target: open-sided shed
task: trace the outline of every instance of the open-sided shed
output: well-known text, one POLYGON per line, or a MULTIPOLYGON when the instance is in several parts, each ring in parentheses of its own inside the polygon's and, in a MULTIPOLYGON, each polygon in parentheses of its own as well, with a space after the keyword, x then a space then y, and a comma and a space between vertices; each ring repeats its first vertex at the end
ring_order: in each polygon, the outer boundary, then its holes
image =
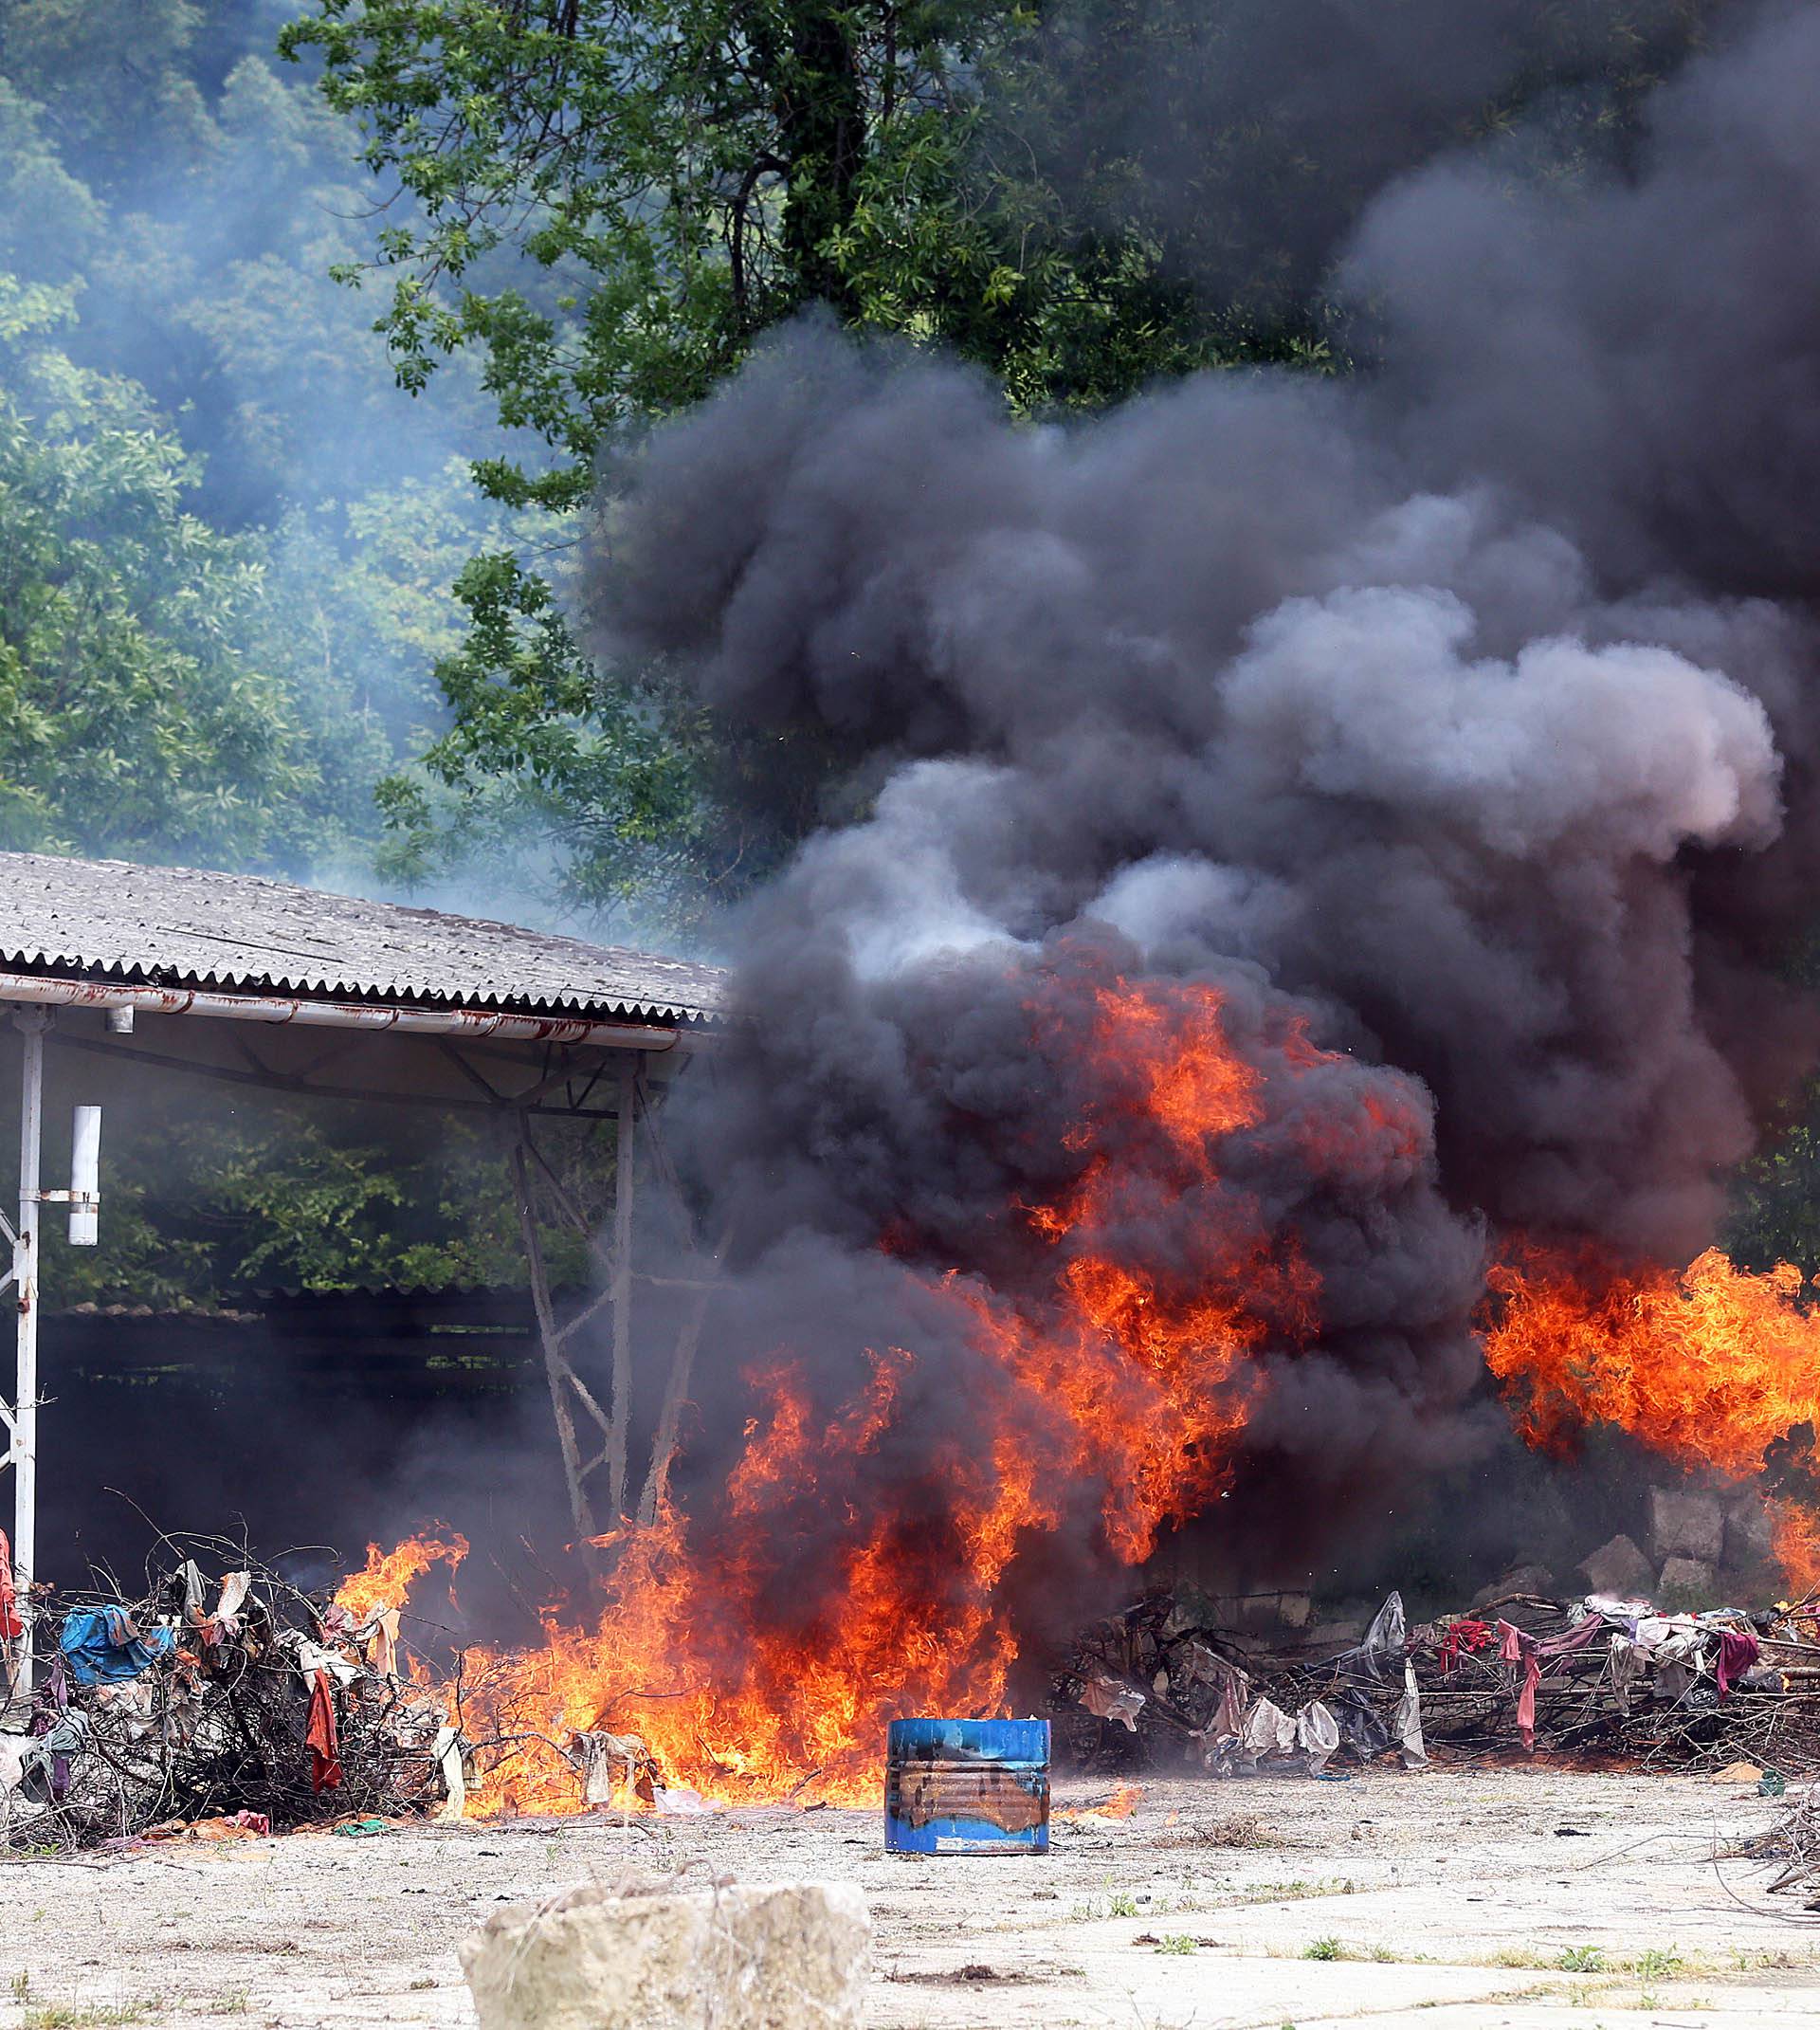
POLYGON ((100 1053, 156 1078, 183 1074, 300 1096, 484 1113, 500 1125, 519 1221, 571 1512, 583 1540, 634 1506, 654 1512, 714 1271, 702 1268, 668 1375, 649 1477, 636 1498, 628 1482, 635 1191, 641 1146, 686 1227, 652 1102, 726 1028, 725 976, 716 968, 446 912, 365 901, 252 876, 0 852, 0 999, 21 1039, 21 1141, 17 1224, 0 1218, 12 1264, 0 1282, 17 1300, 16 1366, 10 1400, 0 1398, 1 1463, 13 1472, 13 1560, 23 1582, 34 1576, 39 1447, 39 1225, 43 1206, 67 1202, 76 1225, 93 1224, 93 1181, 74 1175, 70 1190, 43 1185, 45 1050, 100 1053), (537 1144, 537 1124, 555 1118, 613 1124, 616 1157, 612 1233, 597 1238, 537 1144), (577 1225, 601 1254, 601 1289, 585 1310, 558 1322, 538 1240, 538 1203, 577 1225), (575 1355, 579 1328, 605 1310, 611 1314, 610 1362, 605 1374, 585 1374, 575 1355))

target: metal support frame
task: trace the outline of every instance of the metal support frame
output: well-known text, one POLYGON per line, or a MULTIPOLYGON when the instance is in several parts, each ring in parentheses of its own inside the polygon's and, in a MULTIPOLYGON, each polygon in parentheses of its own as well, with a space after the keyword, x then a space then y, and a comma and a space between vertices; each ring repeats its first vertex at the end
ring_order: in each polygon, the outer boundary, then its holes
POLYGON ((700 1276, 669 1277, 641 1273, 635 1267, 636 1200, 641 1149, 674 1205, 689 1250, 701 1260, 700 1241, 635 1058, 628 1054, 620 1063, 617 1079, 615 1191, 610 1250, 603 1247, 595 1229, 532 1139, 528 1110, 519 1114, 510 1161, 532 1297, 573 1525, 583 1545, 600 1538, 594 1498, 600 1492, 613 1531, 628 1523, 653 1524, 664 1508, 695 1361, 731 1234, 724 1231, 700 1276), (634 1284, 683 1288, 691 1293, 663 1391, 649 1458, 641 1486, 630 1475, 634 1284), (557 1324, 537 1223, 537 1196, 541 1189, 580 1234, 594 1257, 602 1280, 593 1297, 564 1323, 557 1324), (575 1368, 573 1348, 577 1334, 610 1308, 612 1322, 610 1381, 605 1407, 575 1368), (585 1455, 577 1432, 592 1426, 599 1448, 585 1455))
POLYGON ((680 1441, 682 1413, 689 1398, 693 1363, 732 1232, 730 1221, 710 1259, 708 1277, 689 1280, 691 1299, 673 1355, 638 1511, 638 1521, 646 1526, 656 1524, 667 1502, 669 1474, 680 1441))
POLYGON ((510 1158, 519 1220, 572 1517, 580 1543, 587 1545, 598 1533, 586 1483, 576 1433, 572 1398, 580 1402, 603 1426, 607 1420, 569 1362, 564 1350, 566 1333, 556 1325, 537 1218, 537 1210, 526 1156, 527 1147, 522 1122, 519 1139, 513 1145, 510 1158))
POLYGON ((9 1440, 2 1463, 9 1465, 13 1475, 12 1559, 18 1592, 18 1614, 23 1624, 12 1678, 15 1693, 29 1695, 33 1681, 32 1642, 34 1618, 29 1589, 36 1568, 36 1493, 38 1383, 38 1233, 41 1176, 44 1039, 50 1018, 46 1009, 30 1007, 16 1011, 12 1020, 22 1033, 21 1109, 18 1220, 16 1229, 0 1216, 0 1226, 11 1247, 11 1270, 0 1279, 0 1290, 14 1287, 17 1318, 14 1386, 10 1405, 0 1401, 0 1420, 9 1440))
POLYGON ((616 1520, 626 1514, 629 1412, 631 1394, 631 1298, 636 1124, 638 1111, 639 1081, 636 1060, 627 1057, 620 1064, 616 1138, 614 1235, 612 1265, 613 1338, 612 1354, 613 1425, 609 1435, 607 1465, 611 1510, 616 1520))
POLYGON ((582 1545, 600 1536, 593 1497, 594 1477, 605 1470, 604 1499, 611 1529, 626 1517, 628 1443, 631 1404, 631 1303, 633 1224, 640 1084, 635 1059, 623 1058, 618 1077, 613 1244, 604 1289, 576 1314, 558 1325, 538 1230, 534 1163, 561 1211, 597 1254, 599 1250, 592 1229, 532 1139, 527 1110, 519 1113, 510 1161, 527 1270, 573 1522, 582 1545), (606 1407, 577 1371, 570 1350, 577 1333, 609 1306, 614 1314, 610 1378, 606 1407), (585 1456, 577 1433, 591 1423, 597 1435, 598 1449, 585 1456))

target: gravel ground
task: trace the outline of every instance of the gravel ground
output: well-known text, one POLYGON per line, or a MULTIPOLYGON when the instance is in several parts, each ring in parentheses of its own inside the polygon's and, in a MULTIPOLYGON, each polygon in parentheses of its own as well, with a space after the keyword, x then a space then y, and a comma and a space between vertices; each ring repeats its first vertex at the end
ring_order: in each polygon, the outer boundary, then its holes
MULTIPOLYGON (((1047 1859, 886 1857, 873 1813, 762 1811, 627 1826, 601 1818, 399 1830, 363 1840, 319 1835, 147 1852, 84 1862, 27 1858, 0 1865, 0 2030, 237 2022, 286 2030, 350 2025, 472 2025, 456 1943, 496 1906, 617 1872, 627 1859, 670 1867, 693 1860, 753 1881, 799 1877, 857 1880, 877 1926, 870 2021, 877 2030, 1119 2024, 1134 2030, 1304 2030, 1365 2020, 1392 2030, 1683 2025, 1719 2030, 1820 2024, 1820 1921, 1789 1898, 1766 1899, 1761 1864, 1715 1857, 1775 1813, 1750 1789, 1691 1779, 1573 1774, 1534 1767, 1309 1782, 1155 1783, 1128 1820, 1059 1822, 1047 1859)), ((1057 1808, 1105 1796, 1106 1785, 1058 1785, 1057 1808)))

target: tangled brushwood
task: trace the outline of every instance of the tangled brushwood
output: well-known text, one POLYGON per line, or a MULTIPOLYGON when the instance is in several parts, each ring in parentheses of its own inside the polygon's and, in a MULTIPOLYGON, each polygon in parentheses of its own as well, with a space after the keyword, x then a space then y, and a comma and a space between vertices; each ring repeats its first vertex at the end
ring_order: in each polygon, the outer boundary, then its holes
POLYGON ((231 1550, 231 1567, 209 1579, 191 1555, 153 1576, 139 1600, 72 1595, 40 1618, 38 1684, 29 1701, 14 1696, 0 1742, 0 1842, 16 1848, 82 1847, 163 1837, 224 1838, 347 1820, 460 1811, 464 1745, 446 1718, 446 1698, 400 1651, 396 1607, 379 1601, 363 1618, 231 1550))
POLYGON ((1776 1868, 1765 1886, 1768 1893, 1798 1896, 1809 1912, 1820 1912, 1820 1784, 1815 1784, 1800 1797, 1791 1801, 1769 1830, 1742 1841, 1731 1850, 1735 1856, 1763 1861, 1776 1868))
POLYGON ((1820 1774, 1820 1600, 1814 1596, 1762 1611, 1662 1612, 1647 1600, 1592 1595, 1571 1601, 1520 1594, 1484 1601, 1470 1612, 1407 1627, 1401 1597, 1392 1593, 1362 1641, 1340 1651, 1237 1636, 1193 1587, 1148 1595, 1083 1634, 1053 1676, 1051 1710, 1075 1759, 1088 1765, 1192 1767, 1225 1776, 1296 1768, 1324 1774, 1329 1762, 1367 1764, 1388 1755, 1409 1767, 1545 1753, 1638 1767, 1717 1771, 1747 1765, 1771 1781, 1820 1774))

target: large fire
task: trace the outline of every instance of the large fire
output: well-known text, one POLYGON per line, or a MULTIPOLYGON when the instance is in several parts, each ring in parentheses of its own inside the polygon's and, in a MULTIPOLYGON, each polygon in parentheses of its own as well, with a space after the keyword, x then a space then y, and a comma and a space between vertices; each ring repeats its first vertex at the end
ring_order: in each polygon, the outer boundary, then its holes
MULTIPOLYGON (((831 1407, 787 1348, 745 1373, 753 1402, 742 1455, 704 1515, 668 1509, 647 1528, 628 1525, 597 1542, 606 1561, 603 1604, 588 1623, 553 1605, 538 1648, 464 1655, 461 1716, 469 1735, 511 1744, 483 1797, 488 1811, 570 1811, 578 1803, 577 1732, 638 1735, 671 1786, 713 1801, 873 1800, 887 1720, 905 1713, 1000 1713, 1017 1647, 1001 1583, 1022 1545, 1078 1522, 1089 1489, 1106 1551, 1132 1564, 1150 1555, 1161 1527, 1203 1510, 1228 1481, 1268 1346, 1292 1350, 1319 1331, 1319 1279, 1232 1174, 1237 1139, 1263 1130, 1289 1138, 1309 1176, 1337 1181, 1407 1174, 1430 1160, 1430 1121, 1418 1086, 1320 1050, 1291 1012, 1237 1048, 1223 996, 1208 984, 1130 984, 1078 973, 1037 990, 1029 1008, 1033 1059, 1085 1055, 1081 1105, 1057 1159, 1066 1185, 1010 1216, 1023 1275, 996 1281, 920 1263, 914 1235, 889 1235, 890 1252, 973 1355, 963 1431, 908 1461, 889 1440, 921 1379, 915 1347, 863 1348, 862 1379, 831 1407), (1172 1253, 1133 1242, 1161 1227, 1192 1241, 1172 1253), (1320 1107, 1297 1104, 1302 1080, 1326 1072, 1320 1107)), ((1740 1476, 1760 1470, 1769 1446, 1820 1418, 1820 1319, 1808 1315, 1794 1271, 1754 1276, 1709 1253, 1678 1275, 1525 1247, 1495 1267, 1484 1349, 1533 1443, 1551 1444, 1589 1422, 1622 1424, 1678 1459, 1740 1476)), ((466 1545, 428 1538, 371 1558, 342 1598, 364 1613, 466 1545)), ((1820 1545, 1791 1509, 1781 1547, 1794 1579, 1820 1572, 1820 1545)))
MULTIPOLYGON (((1525 1247, 1510 1249, 1490 1273, 1500 1313, 1484 1336, 1487 1363, 1510 1392, 1523 1435, 1533 1443, 1554 1447, 1588 1424, 1614 1424, 1684 1465, 1714 1470, 1740 1479, 1761 1472, 1774 1448, 1802 1433, 1809 1456, 1820 1465, 1820 1312, 1808 1308, 1802 1273, 1786 1263, 1760 1274, 1741 1270, 1714 1249, 1682 1271, 1617 1264, 1587 1250, 1565 1252, 1525 1247)), ((1785 1500, 1777 1514, 1775 1552, 1792 1586, 1803 1592, 1820 1581, 1820 1524, 1806 1507, 1785 1500)))
POLYGON ((1388 1074, 1342 1084, 1318 1124, 1283 1106, 1282 1093, 1311 1070, 1348 1063, 1314 1046, 1292 1015, 1243 1056, 1228 1037, 1224 998, 1208 984, 1137 987, 1107 978, 1087 986, 1087 1003, 1035 1000, 1030 1011, 1034 1052, 1085 1050, 1094 1072, 1063 1152, 1067 1187, 1015 1212, 1031 1274, 1013 1297, 973 1276, 904 1265, 974 1353, 963 1436, 909 1467, 886 1454, 902 1393, 918 1385, 916 1351, 887 1344, 865 1350, 864 1381, 830 1413, 787 1351, 746 1373, 755 1400, 742 1454, 711 1515, 692 1520, 676 1510, 599 1540, 610 1563, 603 1607, 589 1627, 548 1613, 542 1647, 524 1653, 469 1652, 463 1664, 467 1728, 515 1741, 489 1808, 524 1811, 573 1809, 578 1779, 565 1748, 577 1731, 638 1734, 671 1781, 718 1801, 872 1798, 887 1720, 906 1712, 1002 1712, 1016 1645, 1000 1584, 1022 1542, 1063 1526, 1065 1505, 1094 1488, 1105 1548, 1128 1564, 1147 1557, 1162 1526, 1198 1511, 1224 1485, 1255 1381, 1252 1352, 1311 1336, 1319 1314, 1317 1279, 1221 1165, 1230 1141, 1275 1116, 1315 1174, 1420 1161, 1429 1125, 1415 1090, 1388 1074), (1165 1270, 1131 1243, 1162 1216, 1193 1234, 1192 1259, 1165 1270), (889 1494, 862 1504, 847 1498, 862 1474, 889 1494))

